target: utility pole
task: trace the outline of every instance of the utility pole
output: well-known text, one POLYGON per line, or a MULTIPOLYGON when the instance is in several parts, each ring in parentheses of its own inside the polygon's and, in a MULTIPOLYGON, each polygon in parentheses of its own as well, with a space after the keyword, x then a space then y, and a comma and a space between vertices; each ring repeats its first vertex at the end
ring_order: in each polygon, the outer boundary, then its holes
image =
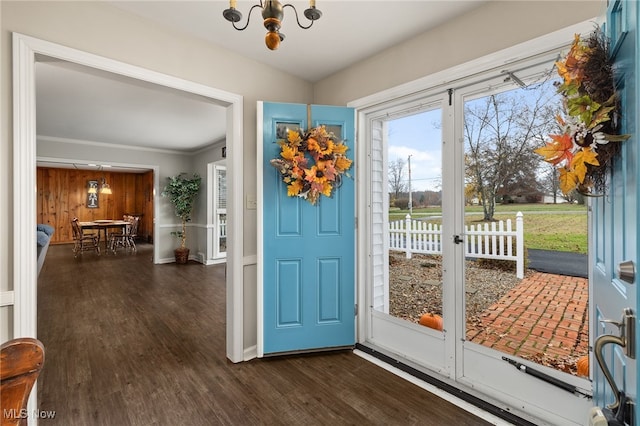
POLYGON ((412 217, 412 195, 411 174, 411 164, 410 160, 412 155, 408 155, 408 174, 409 178, 408 180, 409 200, 408 205, 409 209, 409 213, 412 217))

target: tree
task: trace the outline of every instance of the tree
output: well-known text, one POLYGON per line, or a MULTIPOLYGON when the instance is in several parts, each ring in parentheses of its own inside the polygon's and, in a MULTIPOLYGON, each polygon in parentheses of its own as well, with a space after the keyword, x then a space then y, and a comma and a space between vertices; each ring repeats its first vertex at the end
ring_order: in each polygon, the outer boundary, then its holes
POLYGON ((404 178, 404 172, 405 162, 400 157, 394 161, 391 161, 389 165, 388 176, 389 188, 389 192, 393 194, 393 198, 396 199, 398 198, 400 194, 406 191, 407 185, 404 178))
POLYGON ((556 204, 558 201, 558 194, 560 190, 559 186, 558 175, 558 170, 556 166, 545 162, 542 167, 539 173, 539 180, 541 187, 545 193, 550 194, 553 198, 553 204, 556 204))
POLYGON ((541 159, 532 150, 540 146, 548 134, 553 130, 555 101, 556 96, 555 89, 549 82, 533 88, 520 89, 494 94, 465 103, 464 129, 466 176, 467 193, 474 193, 483 206, 484 220, 489 221, 494 219, 496 195, 529 195, 538 188, 537 173, 541 159))

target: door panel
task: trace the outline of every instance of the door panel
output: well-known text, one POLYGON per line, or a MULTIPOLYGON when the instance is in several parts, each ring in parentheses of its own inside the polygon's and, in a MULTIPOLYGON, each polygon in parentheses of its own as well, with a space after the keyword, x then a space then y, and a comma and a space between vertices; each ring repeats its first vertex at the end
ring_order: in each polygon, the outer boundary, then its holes
MULTIPOLYGON (((352 346, 355 342, 355 248, 354 183, 351 178, 343 178, 339 187, 334 189, 331 197, 321 196, 315 206, 300 197, 289 197, 279 171, 270 164, 270 159, 279 158, 280 150, 277 140, 286 138, 286 129, 307 130, 307 105, 262 103, 263 129, 262 152, 262 201, 261 252, 259 256, 259 268, 261 272, 262 300, 258 301, 262 308, 261 327, 262 337, 259 341, 259 355, 352 346)), ((312 106, 310 112, 313 126, 324 125, 348 146, 347 157, 354 158, 354 111, 350 108, 312 106)), ((353 175, 354 166, 348 172, 353 175)))

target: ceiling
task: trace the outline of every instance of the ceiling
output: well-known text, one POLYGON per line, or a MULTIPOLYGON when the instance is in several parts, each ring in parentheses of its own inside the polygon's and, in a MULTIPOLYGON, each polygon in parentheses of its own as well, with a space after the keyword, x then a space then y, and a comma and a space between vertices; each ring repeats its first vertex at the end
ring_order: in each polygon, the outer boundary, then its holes
MULTIPOLYGON (((466 13, 487 0, 410 1, 318 0, 317 5, 324 15, 307 31, 297 27, 292 8, 286 8, 281 31, 287 35, 277 52, 268 50, 264 43, 265 30, 258 12, 254 11, 247 31, 238 32, 222 17, 222 11, 229 6, 229 1, 108 1, 117 8, 228 49, 311 82, 315 82, 376 53, 428 30, 458 15, 466 13), (318 54, 330 48, 332 60, 318 60, 318 54)), ((225 139, 225 109, 210 99, 61 61, 41 58, 36 68, 37 132, 40 138, 55 138, 191 152, 225 139)), ((257 3, 240 0, 237 7, 243 14, 244 23, 251 5, 257 3)), ((302 23, 307 19, 301 13, 310 3, 306 1, 291 1, 298 8, 302 23)))
MULTIPOLYGON (((287 36, 277 51, 270 51, 264 44, 265 31, 259 9, 254 10, 248 28, 240 33, 221 15, 229 5, 229 1, 217 0, 207 1, 109 1, 121 9, 192 35, 306 80, 316 82, 361 60, 437 26, 486 2, 488 0, 411 0, 407 1, 357 0, 319 0, 315 3, 323 16, 308 30, 299 29, 293 9, 285 7, 281 31, 287 36), (326 52, 329 47, 331 60, 321 60, 317 54, 326 52)), ((301 23, 305 26, 308 22, 302 12, 309 7, 309 1, 282 1, 296 6, 301 23)), ((237 26, 244 25, 251 6, 258 2, 238 0, 237 8, 244 16, 237 26)))

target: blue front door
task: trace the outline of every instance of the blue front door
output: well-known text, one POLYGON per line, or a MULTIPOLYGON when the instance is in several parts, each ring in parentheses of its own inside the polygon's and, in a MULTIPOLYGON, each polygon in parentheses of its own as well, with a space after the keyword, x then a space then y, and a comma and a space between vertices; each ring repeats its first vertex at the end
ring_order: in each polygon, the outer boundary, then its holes
MULTIPOLYGON (((594 345, 597 351, 599 339, 606 335, 620 336, 621 330, 606 320, 621 321, 625 308, 637 317, 638 305, 638 279, 633 275, 621 274, 619 268, 631 265, 638 266, 638 216, 640 157, 638 146, 637 124, 638 114, 637 104, 638 78, 637 48, 638 44, 637 22, 639 13, 637 1, 609 1, 606 26, 611 42, 611 49, 615 65, 617 89, 620 97, 622 116, 621 121, 623 133, 631 134, 631 138, 622 143, 620 152, 616 158, 608 186, 608 192, 604 197, 595 199, 592 204, 593 224, 592 230, 593 270, 594 345)), ((638 387, 636 360, 638 353, 631 353, 623 347, 611 343, 603 347, 604 362, 611 375, 615 386, 611 386, 598 364, 594 368, 594 403, 599 406, 615 404, 617 399, 613 389, 623 392, 637 403, 638 387)), ((626 421, 632 417, 633 408, 629 406, 626 421)), ((636 324, 636 335, 629 340, 637 340, 637 334, 640 329, 636 324)))
MULTIPOLYGON (((348 146, 347 157, 354 160, 354 110, 350 108, 295 104, 259 103, 258 117, 262 116, 262 160, 261 199, 262 235, 258 266, 262 286, 258 293, 261 305, 262 333, 258 340, 258 355, 281 353, 353 346, 355 342, 355 217, 354 180, 347 176, 333 189, 330 198, 322 194, 314 205, 300 196, 288 196, 287 185, 283 182, 281 173, 271 164, 271 160, 280 158, 281 148, 277 141, 287 138, 287 130, 309 130, 309 116, 313 128, 323 125, 348 146)), ((354 177, 355 164, 347 171, 354 177)), ((310 159, 308 168, 314 164, 310 159)))

